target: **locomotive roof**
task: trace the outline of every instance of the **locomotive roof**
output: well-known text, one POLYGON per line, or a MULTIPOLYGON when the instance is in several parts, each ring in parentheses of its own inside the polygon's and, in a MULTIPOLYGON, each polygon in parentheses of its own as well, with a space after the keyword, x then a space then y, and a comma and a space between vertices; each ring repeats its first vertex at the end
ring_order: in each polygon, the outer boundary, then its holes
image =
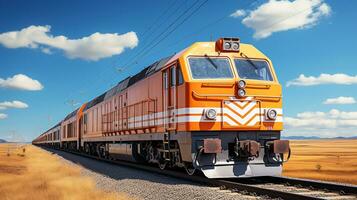
POLYGON ((94 106, 103 101, 106 94, 106 92, 104 93, 90 101, 91 102, 88 102, 83 110, 84 111, 94 106))
POLYGON ((159 60, 148 66, 138 73, 130 78, 129 84, 128 87, 145 78, 148 77, 156 72, 161 70, 164 66, 174 55, 170 55, 172 56, 169 56, 159 60))
POLYGON ((148 66, 138 73, 133 76, 126 77, 125 79, 121 80, 118 84, 101 95, 95 98, 87 103, 86 106, 83 111, 84 111, 104 101, 105 100, 110 98, 121 92, 130 86, 147 77, 162 69, 164 66, 174 55, 167 57, 159 60, 148 66))
POLYGON ((77 112, 79 109, 78 107, 77 109, 69 114, 65 117, 64 121, 71 118, 71 117, 75 116, 77 112))
POLYGON ((104 99, 104 100, 108 99, 113 96, 119 93, 128 87, 128 84, 131 78, 132 77, 128 77, 126 78, 118 83, 118 84, 106 92, 104 99))
POLYGON ((49 129, 45 131, 45 132, 40 135, 40 136, 50 131, 51 130, 56 128, 61 125, 61 122, 58 123, 49 129))

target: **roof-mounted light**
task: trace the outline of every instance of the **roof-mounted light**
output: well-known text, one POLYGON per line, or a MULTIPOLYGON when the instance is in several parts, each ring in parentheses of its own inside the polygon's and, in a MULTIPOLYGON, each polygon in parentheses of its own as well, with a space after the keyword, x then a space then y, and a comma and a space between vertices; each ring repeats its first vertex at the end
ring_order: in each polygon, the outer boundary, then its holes
POLYGON ((238 38, 221 38, 216 41, 216 51, 223 52, 239 52, 240 48, 240 39, 238 38))

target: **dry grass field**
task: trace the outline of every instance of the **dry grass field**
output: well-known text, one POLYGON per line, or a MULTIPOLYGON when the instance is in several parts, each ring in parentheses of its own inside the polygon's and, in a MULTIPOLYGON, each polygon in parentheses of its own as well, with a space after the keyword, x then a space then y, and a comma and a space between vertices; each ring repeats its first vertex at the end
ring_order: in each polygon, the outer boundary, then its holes
POLYGON ((290 161, 285 164, 283 174, 285 176, 301 178, 305 178, 337 182, 353 184, 357 184, 357 140, 344 140, 309 140, 291 141, 292 155, 290 161))
POLYGON ((128 199, 124 194, 110 193, 98 190, 95 186, 94 180, 88 177, 81 176, 79 167, 73 166, 68 164, 64 164, 59 158, 37 147, 30 145, 25 146, 26 150, 24 154, 21 148, 15 144, 0 144, 0 195, 2 200, 20 200, 24 199, 29 200, 59 200, 63 199, 70 200, 85 200, 89 199, 93 200, 106 199, 110 200, 119 199, 128 199), (12 149, 8 157, 8 148, 12 149))

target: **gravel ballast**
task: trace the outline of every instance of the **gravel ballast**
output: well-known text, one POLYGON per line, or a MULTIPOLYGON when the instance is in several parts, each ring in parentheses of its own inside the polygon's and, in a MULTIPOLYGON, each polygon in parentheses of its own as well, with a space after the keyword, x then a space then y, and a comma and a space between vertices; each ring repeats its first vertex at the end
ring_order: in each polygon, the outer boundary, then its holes
POLYGON ((81 172, 84 176, 88 176, 94 179, 98 188, 105 191, 126 193, 129 196, 136 199, 153 199, 158 200, 162 199, 179 200, 189 199, 206 200, 214 200, 218 199, 222 200, 241 199, 260 199, 262 198, 232 192, 228 190, 221 190, 218 188, 201 185, 171 177, 130 168, 83 157, 69 153, 55 150, 52 151, 58 155, 62 161, 68 164, 79 165, 81 168, 81 172))

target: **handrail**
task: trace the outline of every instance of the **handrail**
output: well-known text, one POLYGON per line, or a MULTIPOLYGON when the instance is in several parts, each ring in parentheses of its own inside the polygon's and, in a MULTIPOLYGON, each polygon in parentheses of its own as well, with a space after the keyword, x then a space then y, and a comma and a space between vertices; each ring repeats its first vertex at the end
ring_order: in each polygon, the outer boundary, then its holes
POLYGON ((271 85, 265 84, 253 84, 255 85, 251 84, 247 84, 246 87, 247 88, 255 88, 264 89, 268 89, 272 86, 271 85))
POLYGON ((204 87, 232 87, 235 85, 231 83, 202 83, 201 86, 204 87))
MULTIPOLYGON (((217 97, 233 97, 236 95, 228 94, 200 94, 194 91, 192 91, 193 96, 199 97, 200 98, 217 97)), ((247 95, 244 97, 250 97, 267 98, 280 98, 278 99, 282 98, 282 96, 278 96, 264 95, 247 95)))
POLYGON ((229 94, 205 94, 203 95, 198 93, 194 91, 192 91, 193 95, 199 97, 206 97, 204 98, 209 97, 231 97, 235 95, 229 94))

